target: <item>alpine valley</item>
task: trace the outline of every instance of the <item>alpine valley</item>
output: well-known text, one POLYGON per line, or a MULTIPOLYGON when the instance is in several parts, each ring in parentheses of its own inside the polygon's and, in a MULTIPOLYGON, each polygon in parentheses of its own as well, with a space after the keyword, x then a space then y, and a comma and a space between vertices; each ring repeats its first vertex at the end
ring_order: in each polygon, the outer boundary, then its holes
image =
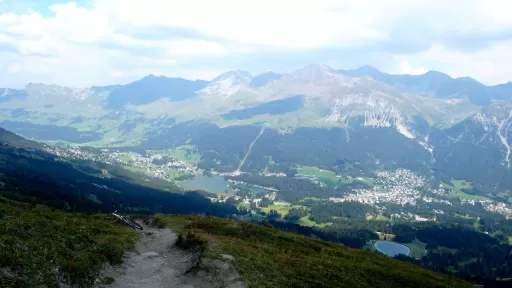
POLYGON ((254 76, 244 71, 227 72, 210 81, 194 81, 150 75, 130 84, 80 89, 30 83, 22 90, 0 88, 0 126, 28 138, 52 143, 104 147, 124 147, 135 151, 152 150, 186 149, 199 155, 198 168, 223 172, 239 170, 243 172, 285 172, 300 166, 316 166, 342 175, 361 176, 374 176, 375 171, 404 168, 449 182, 453 179, 471 181, 475 194, 495 196, 500 193, 509 193, 512 186, 510 136, 512 125, 512 83, 490 87, 469 78, 452 78, 442 73, 432 71, 422 75, 390 75, 367 66, 354 70, 335 70, 323 65, 310 65, 300 70, 281 75, 271 72, 254 76))
MULTIPOLYGON (((229 71, 209 81, 184 79, 150 75, 130 84, 76 89, 30 82, 23 90, 0 88, 0 126, 21 136, 47 144, 36 148, 66 161, 93 161, 104 170, 121 168, 116 175, 128 175, 140 185, 173 193, 199 190, 213 202, 223 202, 237 207, 240 219, 248 221, 271 221, 274 227, 374 251, 378 240, 394 240, 408 246, 409 252, 405 260, 433 270, 454 274, 473 281, 475 277, 494 281, 512 276, 511 238, 512 233, 512 82, 495 86, 486 86, 470 78, 454 78, 434 70, 422 75, 392 75, 367 66, 352 70, 336 70, 324 65, 311 65, 288 74, 268 73, 253 75, 245 71, 229 71)), ((83 200, 107 201, 113 192, 103 192, 83 200)), ((155 207, 153 201, 144 206, 145 212, 162 212, 155 207)), ((113 185, 107 178, 100 186, 106 189, 113 185)), ((5 164, 18 161, 13 155, 5 164)), ((170 197, 154 194, 165 200, 170 197)))

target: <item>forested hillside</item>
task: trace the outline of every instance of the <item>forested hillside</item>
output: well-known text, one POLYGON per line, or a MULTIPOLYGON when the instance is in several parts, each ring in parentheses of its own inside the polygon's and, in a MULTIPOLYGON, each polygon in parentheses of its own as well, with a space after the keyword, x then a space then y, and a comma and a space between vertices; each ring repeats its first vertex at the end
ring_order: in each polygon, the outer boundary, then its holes
POLYGON ((19 137, 5 131, 0 131, 4 138, 10 141, 0 143, 0 196, 8 197, 16 200, 34 203, 41 203, 66 210, 95 212, 102 211, 111 211, 113 202, 118 202, 121 210, 134 213, 203 213, 213 215, 223 216, 236 213, 236 208, 225 204, 218 204, 212 203, 199 193, 191 192, 184 193, 181 189, 168 182, 155 178, 141 176, 108 164, 88 161, 75 161, 68 159, 62 159, 41 149, 42 145, 19 137), (38 148, 39 150, 12 147, 11 144, 38 148), (168 191, 157 189, 164 188, 168 191))

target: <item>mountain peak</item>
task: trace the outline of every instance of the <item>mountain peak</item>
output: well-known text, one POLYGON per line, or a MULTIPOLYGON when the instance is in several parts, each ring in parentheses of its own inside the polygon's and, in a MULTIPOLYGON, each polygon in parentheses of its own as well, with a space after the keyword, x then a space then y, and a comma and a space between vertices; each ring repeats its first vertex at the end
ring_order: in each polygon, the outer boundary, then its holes
POLYGON ((354 70, 361 72, 362 73, 382 73, 381 71, 374 67, 369 65, 364 65, 354 70))
POLYGON ((229 71, 221 74, 213 79, 211 82, 216 82, 222 80, 228 79, 229 78, 234 79, 238 79, 243 81, 249 79, 249 81, 246 82, 249 82, 252 77, 252 76, 250 72, 242 70, 232 70, 234 71, 229 71))
POLYGON ((371 77, 375 80, 380 81, 386 74, 384 73, 372 66, 366 65, 365 65, 358 68, 349 70, 338 70, 336 71, 337 73, 353 77, 360 77, 367 76, 371 77))
POLYGON ((424 75, 432 75, 445 76, 451 78, 450 76, 444 73, 434 70, 430 70, 423 74, 424 75))
MULTIPOLYGON (((168 79, 174 79, 172 78, 167 77, 163 75, 161 75, 150 74, 132 83, 138 82, 153 81, 164 81, 168 79)), ((181 78, 175 78, 178 79, 183 79, 181 78)))
POLYGON ((313 64, 305 67, 301 69, 295 71, 290 74, 293 78, 309 81, 313 80, 314 81, 327 77, 329 77, 335 74, 335 72, 333 69, 326 65, 320 64, 313 64))
POLYGON ((302 71, 320 72, 331 72, 334 70, 328 66, 324 64, 311 64, 298 71, 304 70, 302 71))
POLYGON ((466 77, 459 77, 455 79, 458 81, 469 83, 476 83, 480 84, 479 82, 472 78, 468 76, 464 76, 466 77))

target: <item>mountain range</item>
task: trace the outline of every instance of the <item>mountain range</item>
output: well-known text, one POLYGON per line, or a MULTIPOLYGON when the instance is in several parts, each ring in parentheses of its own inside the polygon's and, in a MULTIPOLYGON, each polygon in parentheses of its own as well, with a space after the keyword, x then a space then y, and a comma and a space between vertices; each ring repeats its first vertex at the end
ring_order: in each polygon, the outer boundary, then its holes
POLYGON ((512 82, 494 86, 486 86, 470 78, 453 78, 440 72, 431 71, 421 75, 397 75, 384 73, 368 65, 354 70, 336 70, 324 65, 311 65, 284 75, 272 72, 255 75, 240 70, 226 72, 210 81, 184 79, 150 75, 129 84, 79 89, 50 85, 30 83, 22 90, 0 88, 0 126, 29 138, 56 143, 70 143, 93 146, 121 146, 142 149, 162 149, 191 144, 201 155, 201 162, 205 168, 225 171, 234 170, 244 156, 249 156, 241 170, 250 172, 266 170, 278 160, 285 166, 312 164, 340 172, 359 173, 397 167, 405 167, 424 173, 434 173, 440 177, 472 180, 476 188, 487 191, 508 190, 511 183, 510 156, 512 112, 512 82), (260 131, 259 127, 265 127, 265 132, 252 149, 251 155, 245 155, 250 144, 260 131))

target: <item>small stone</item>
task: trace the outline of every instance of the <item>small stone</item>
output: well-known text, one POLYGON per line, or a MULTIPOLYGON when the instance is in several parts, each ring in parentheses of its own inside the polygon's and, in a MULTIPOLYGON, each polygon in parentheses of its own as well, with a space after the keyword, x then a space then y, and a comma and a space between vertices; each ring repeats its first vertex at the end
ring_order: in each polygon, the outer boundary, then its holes
POLYGON ((226 254, 220 254, 220 256, 224 259, 231 260, 235 260, 235 259, 232 255, 226 254))
POLYGON ((147 253, 142 253, 141 256, 146 257, 151 257, 149 258, 156 257, 160 256, 160 254, 156 252, 145 252, 147 253))
POLYGON ((0 275, 1 275, 6 278, 10 279, 14 279, 16 276, 16 275, 9 267, 5 267, 1 269, 0 270, 0 275))

